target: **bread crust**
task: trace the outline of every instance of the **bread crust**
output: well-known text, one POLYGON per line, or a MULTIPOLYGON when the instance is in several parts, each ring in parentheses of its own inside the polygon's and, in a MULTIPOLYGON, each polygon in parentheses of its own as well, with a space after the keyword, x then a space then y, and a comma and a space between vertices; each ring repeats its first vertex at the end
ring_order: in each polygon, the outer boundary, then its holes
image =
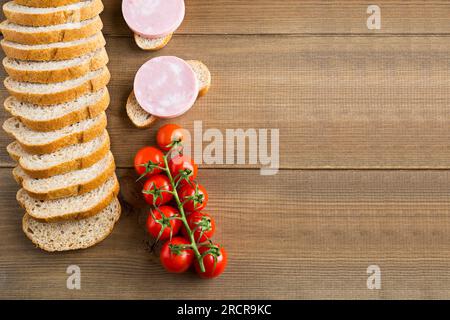
POLYGON ((22 60, 40 61, 63 60, 67 60, 75 58, 96 50, 105 46, 106 42, 104 36, 99 32, 98 35, 94 37, 88 42, 80 43, 68 47, 44 48, 46 49, 38 48, 18 48, 10 45, 10 42, 3 40, 0 43, 5 53, 5 55, 11 58, 22 60))
POLYGON ((115 163, 113 158, 111 155, 112 161, 108 165, 108 167, 101 173, 93 179, 87 182, 82 184, 78 184, 58 189, 55 189, 48 192, 35 192, 29 189, 23 182, 21 177, 15 174, 13 170, 14 179, 19 182, 27 193, 33 198, 40 200, 52 200, 64 198, 74 196, 80 195, 96 189, 106 182, 111 175, 114 174, 115 168, 115 163))
POLYGON ((107 119, 105 114, 103 114, 97 123, 87 130, 82 132, 77 132, 60 138, 47 144, 37 145, 28 145, 21 141, 15 137, 14 133, 5 131, 15 139, 26 152, 33 154, 43 154, 52 153, 62 148, 73 144, 77 144, 87 142, 101 135, 105 129, 107 125, 107 119))
MULTIPOLYGON (((64 214, 64 215, 47 218, 38 217, 27 211, 27 214, 34 219, 38 221, 50 223, 55 222, 59 222, 69 220, 79 220, 88 218, 93 216, 97 214, 104 209, 110 204, 112 200, 118 196, 120 190, 120 186, 117 178, 114 173, 114 181, 115 179, 114 186, 112 192, 102 199, 97 203, 90 208, 86 210, 82 211, 76 211, 76 207, 74 212, 68 214, 64 214)), ((26 206, 17 198, 17 200, 22 208, 26 210, 26 206)))
POLYGON ((56 7, 63 6, 75 3, 79 1, 80 0, 15 0, 16 3, 25 6, 34 7, 38 7, 42 8, 47 7, 56 7))
MULTIPOLYGON (((121 211, 120 202, 119 205, 119 209, 118 207, 119 212, 118 212, 114 222, 108 230, 94 243, 89 243, 89 244, 78 247, 73 247, 69 249, 63 250, 57 250, 46 247, 42 244, 37 241, 36 240, 28 230, 28 225, 27 221, 32 218, 27 214, 25 214, 22 220, 22 229, 25 234, 33 243, 36 247, 48 252, 65 251, 69 251, 86 249, 95 245, 101 242, 109 236, 112 232, 117 221, 119 221, 121 215, 121 211)), ((115 199, 112 200, 115 201, 115 199)))
POLYGON ((152 115, 151 114, 149 119, 143 123, 139 123, 135 118, 133 114, 134 114, 134 110, 133 104, 138 104, 136 100, 134 95, 134 91, 132 91, 129 96, 127 100, 126 108, 127 114, 129 118, 136 127, 142 129, 150 128, 158 119, 158 118, 152 115))
POLYGON ((51 13, 33 13, 17 12, 10 10, 4 5, 3 10, 6 17, 9 21, 19 25, 30 26, 46 26, 77 22, 78 22, 90 19, 98 15, 104 10, 104 6, 101 0, 94 0, 88 5, 78 9, 67 10, 63 10, 51 13))
POLYGON ((60 42, 66 42, 73 41, 89 37, 97 33, 102 30, 103 24, 100 18, 96 17, 89 23, 78 28, 36 32, 32 33, 9 29, 4 27, 0 23, 0 29, 3 35, 4 39, 17 43, 30 45, 45 44, 60 42))
POLYGON ((110 96, 108 90, 105 88, 103 96, 97 101, 93 105, 88 105, 84 107, 67 114, 61 117, 49 120, 30 120, 24 117, 18 116, 12 112, 11 108, 7 107, 9 99, 12 98, 7 98, 4 103, 6 110, 21 121, 29 128, 36 131, 45 132, 54 131, 65 127, 78 122, 96 117, 106 110, 108 108, 110 101, 110 96))
POLYGON ((138 47, 142 49, 142 50, 151 51, 155 51, 159 50, 163 48, 169 43, 173 36, 173 34, 170 34, 163 38, 161 42, 156 46, 152 47, 148 46, 145 46, 145 45, 141 39, 145 39, 139 35, 135 34, 134 35, 134 39, 138 47))
POLYGON ((110 150, 110 140, 109 135, 105 135, 108 136, 101 146, 101 147, 95 150, 91 153, 85 156, 67 161, 51 167, 43 169, 35 169, 27 167, 23 160, 19 159, 19 164, 23 171, 28 175, 33 178, 40 179, 47 178, 77 170, 79 170, 90 167, 102 159, 107 155, 110 150))
POLYGON ((23 101, 39 105, 50 105, 68 102, 77 98, 86 93, 98 91, 109 83, 111 76, 107 67, 105 67, 101 73, 95 77, 86 81, 78 86, 66 89, 62 91, 47 93, 32 93, 21 91, 17 91, 7 84, 7 78, 4 82, 4 84, 10 94, 20 100, 23 101))
POLYGON ((81 77, 88 73, 105 67, 109 61, 106 51, 103 48, 102 51, 94 56, 90 59, 78 65, 67 67, 67 68, 51 70, 26 70, 16 69, 8 66, 6 62, 7 58, 3 59, 3 65, 6 71, 11 78, 17 81, 26 82, 40 83, 44 84, 62 82, 81 77))

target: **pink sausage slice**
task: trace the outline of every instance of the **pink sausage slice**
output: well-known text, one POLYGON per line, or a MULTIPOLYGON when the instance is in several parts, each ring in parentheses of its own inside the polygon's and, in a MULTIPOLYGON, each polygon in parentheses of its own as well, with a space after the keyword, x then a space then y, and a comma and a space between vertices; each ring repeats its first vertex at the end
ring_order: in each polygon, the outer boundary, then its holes
POLYGON ((125 21, 133 32, 143 37, 152 39, 157 38, 164 37, 176 31, 183 21, 185 14, 185 5, 184 0, 123 0, 122 5, 122 10, 125 21))
POLYGON ((194 72, 190 66, 182 59, 172 56, 162 56, 150 60, 143 65, 138 71, 135 77, 134 84, 134 90, 137 101, 142 108, 149 113, 157 117, 164 118, 173 118, 181 115, 188 111, 196 101, 199 91, 198 83, 194 72))

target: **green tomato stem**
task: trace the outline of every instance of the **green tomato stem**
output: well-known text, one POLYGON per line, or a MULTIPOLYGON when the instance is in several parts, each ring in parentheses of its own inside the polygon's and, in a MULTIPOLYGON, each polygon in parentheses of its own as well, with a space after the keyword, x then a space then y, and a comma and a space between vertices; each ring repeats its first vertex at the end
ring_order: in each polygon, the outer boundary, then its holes
MULTIPOLYGON (((167 156, 163 156, 164 164, 166 173, 169 179, 173 189, 173 195, 178 207, 181 216, 180 219, 182 221, 191 241, 191 247, 194 253, 199 265, 200 269, 202 273, 206 271, 204 265, 202 256, 199 251, 198 247, 195 240, 193 231, 191 230, 186 218, 186 215, 184 209, 183 204, 180 199, 176 190, 177 183, 175 183, 168 166, 167 156)), ((170 150, 169 152, 168 154, 170 154, 170 150)))

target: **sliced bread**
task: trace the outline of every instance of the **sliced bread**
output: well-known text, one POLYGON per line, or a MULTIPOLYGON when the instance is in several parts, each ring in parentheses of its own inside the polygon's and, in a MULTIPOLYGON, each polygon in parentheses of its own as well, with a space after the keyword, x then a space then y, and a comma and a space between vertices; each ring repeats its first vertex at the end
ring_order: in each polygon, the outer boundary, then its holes
POLYGON ((142 109, 137 101, 133 90, 129 96, 127 101, 126 108, 127 115, 135 126, 141 129, 150 128, 158 119, 158 118, 148 113, 143 109, 142 109))
POLYGON ((97 188, 105 182, 109 177, 113 175, 115 168, 114 159, 110 151, 104 158, 90 167, 43 179, 34 179, 29 176, 22 170, 20 166, 14 168, 13 173, 14 178, 31 197, 41 200, 49 200, 81 195, 97 188))
POLYGON ((5 109, 15 117, 23 123, 30 129, 36 131, 53 131, 58 130, 75 123, 88 119, 96 117, 106 110, 110 101, 109 91, 105 88, 103 88, 98 91, 85 94, 70 102, 48 106, 41 106, 20 101, 13 97, 9 97, 5 100, 4 105, 5 109))
POLYGON ((32 218, 27 214, 23 217, 22 226, 24 232, 29 239, 38 247, 49 252, 85 249, 94 245, 105 239, 112 231, 116 222, 119 220, 121 212, 120 202, 115 197, 108 206, 96 215, 82 220, 72 220, 50 223, 40 222, 32 218))
POLYGON ((75 58, 96 50, 105 46, 106 42, 103 34, 100 32, 92 36, 78 40, 67 42, 60 42, 48 44, 32 45, 25 45, 3 39, 0 43, 6 55, 11 58, 21 60, 42 61, 67 60, 75 58))
POLYGON ((211 84, 211 74, 208 68, 203 62, 196 60, 188 60, 187 62, 191 67, 196 75, 197 81, 199 85, 200 90, 199 91, 199 97, 203 96, 207 94, 210 88, 211 84))
POLYGON ((53 153, 37 155, 30 154, 21 148, 20 144, 14 142, 7 146, 7 150, 13 159, 18 159, 17 161, 24 172, 31 177, 40 179, 62 174, 72 171, 78 170, 92 166, 106 156, 110 149, 110 140, 106 129, 102 135, 86 143, 76 144, 63 148, 53 153))
POLYGON ((13 59, 7 57, 3 59, 3 66, 10 77, 14 80, 23 82, 44 83, 51 83, 62 82, 81 77, 92 71, 94 71, 105 67, 108 62, 108 56, 104 47, 83 56, 68 60, 54 61, 30 61, 13 59))
MULTIPOLYGON (((39 8, 54 7, 64 6, 66 5, 73 4, 80 1, 78 0, 15 0, 16 3, 24 6, 33 7, 41 7, 39 8)), ((83 1, 86 1, 84 0, 80 0, 83 1)))
POLYGON ((79 122, 55 131, 47 132, 39 132, 31 130, 16 118, 10 118, 5 121, 3 125, 3 129, 16 140, 25 151, 32 154, 39 154, 52 153, 67 146, 80 143, 87 142, 101 135, 106 128, 107 122, 106 114, 103 112, 97 117, 79 122))
POLYGON ((16 197, 19 203, 31 217, 37 220, 47 222, 56 222, 70 219, 72 220, 85 219, 98 213, 106 207, 119 193, 119 184, 115 173, 100 187, 82 195, 54 200, 48 200, 46 201, 33 199, 23 188, 19 190, 16 197))
POLYGON ((15 24, 7 20, 0 23, 0 31, 2 32, 4 39, 18 43, 31 45, 73 41, 89 37, 101 31, 103 27, 102 21, 99 16, 90 19, 79 22, 68 23, 57 25, 38 27, 23 26, 15 24))
POLYGON ((110 74, 107 67, 104 67, 98 70, 90 72, 81 77, 67 81, 50 84, 29 83, 17 81, 9 77, 4 82, 4 84, 10 94, 20 100, 26 102, 42 105, 49 105, 67 102, 75 99, 86 93, 98 91, 109 83, 110 78, 110 74))
POLYGON ((9 1, 3 5, 3 11, 7 19, 11 22, 19 25, 30 26, 46 26, 78 22, 90 19, 98 15, 103 11, 104 7, 101 0, 90 0, 86 1, 82 1, 71 4, 58 7, 42 8, 29 7, 18 4, 16 1, 9 1))
MULTIPOLYGON (((139 104, 136 99, 133 90, 128 98, 126 106, 127 115, 136 127, 142 129, 148 128, 154 124, 157 118, 150 114, 145 111, 139 104)), ((211 74, 207 66, 200 61, 194 60, 188 60, 187 62, 191 67, 196 75, 197 80, 199 84, 199 96, 204 96, 209 90, 211 83, 211 74)))
POLYGON ((135 41, 139 48, 140 48, 147 51, 154 51, 159 50, 166 46, 171 39, 173 35, 174 34, 171 34, 165 37, 160 38, 152 39, 145 38, 139 35, 135 34, 134 37, 135 41))

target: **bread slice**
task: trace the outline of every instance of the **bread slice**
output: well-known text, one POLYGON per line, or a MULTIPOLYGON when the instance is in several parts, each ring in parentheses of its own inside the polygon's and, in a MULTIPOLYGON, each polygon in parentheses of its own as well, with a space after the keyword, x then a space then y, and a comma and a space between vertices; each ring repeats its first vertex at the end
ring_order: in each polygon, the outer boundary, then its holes
POLYGON ((45 222, 56 222, 66 220, 75 220, 88 218, 98 213, 106 207, 119 193, 119 183, 115 174, 114 174, 100 187, 82 195, 54 200, 46 200, 48 201, 37 200, 29 196, 27 192, 23 189, 19 190, 16 197, 19 203, 33 219, 45 222))
POLYGON ((88 0, 58 7, 42 8, 29 7, 18 4, 16 1, 12 1, 6 2, 3 6, 3 11, 7 19, 11 22, 19 25, 28 26, 47 26, 79 22, 93 18, 98 15, 103 11, 104 7, 101 0, 88 0))
POLYGON ((3 129, 16 140, 25 151, 32 154, 38 154, 53 153, 60 149, 70 145, 87 142, 101 135, 106 128, 107 122, 106 114, 103 112, 97 117, 92 119, 88 119, 71 125, 55 131, 47 132, 39 132, 31 130, 16 118, 10 118, 5 121, 3 125, 3 129))
POLYGON ((98 70, 90 72, 81 77, 67 81, 49 84, 30 83, 17 81, 9 77, 4 82, 4 84, 10 94, 19 100, 40 105, 49 105, 62 103, 74 100, 86 93, 98 91, 109 83, 110 79, 110 74, 107 67, 104 67, 98 70))
POLYGON ((7 20, 0 23, 0 31, 2 32, 4 39, 18 43, 31 45, 73 41, 85 38, 93 35, 101 31, 103 27, 102 21, 99 16, 90 19, 79 22, 62 24, 53 26, 35 27, 17 25, 7 20))
POLYGON ((140 106, 137 101, 133 90, 129 96, 127 101, 126 108, 127 115, 135 126, 141 129, 150 128, 158 119, 158 118, 148 113, 143 109, 140 106))
POLYGON ((201 97, 207 94, 210 88, 211 84, 211 74, 208 68, 205 64, 200 61, 196 60, 188 60, 187 62, 191 67, 196 75, 200 90, 199 91, 199 96, 201 97))
POLYGON ((154 51, 159 50, 166 46, 171 39, 173 35, 174 34, 171 34, 165 37, 160 38, 152 39, 145 38, 139 35, 135 34, 134 37, 135 41, 139 48, 140 48, 147 51, 154 51))
POLYGON ((60 42, 47 44, 33 45, 26 45, 17 43, 3 39, 0 43, 6 55, 11 58, 20 60, 43 61, 66 60, 75 58, 96 50, 105 46, 106 42, 103 34, 100 32, 92 36, 78 40, 67 42, 60 42))
POLYGON ((104 47, 72 60, 51 61, 43 61, 45 62, 20 60, 5 57, 3 60, 3 66, 10 77, 14 80, 23 82, 44 83, 53 83, 66 81, 81 77, 92 71, 94 71, 105 67, 108 62, 108 56, 104 47))
POLYGON ((106 156, 110 149, 110 140, 106 129, 102 135, 88 142, 69 146, 61 149, 53 153, 37 155, 30 154, 23 150, 17 142, 13 142, 7 146, 7 150, 11 157, 17 161, 24 172, 30 177, 40 179, 62 174, 72 171, 78 170, 92 166, 106 156))
POLYGON ((14 168, 13 173, 14 178, 31 197, 41 200, 49 200, 81 195, 97 188, 101 185, 114 173, 115 167, 114 159, 110 151, 104 158, 90 167, 43 179, 34 179, 29 176, 22 170, 20 166, 14 168))
POLYGON ((83 220, 71 220, 60 222, 48 223, 36 221, 27 214, 23 217, 22 228, 27 237, 38 247, 46 251, 52 252, 85 249, 97 244, 106 238, 112 231, 116 222, 119 220, 121 212, 120 202, 115 197, 108 206, 96 215, 83 220))
POLYGON ((30 129, 36 131, 41 131, 45 132, 58 130, 70 125, 87 119, 94 118, 98 116, 107 109, 110 101, 109 91, 105 88, 103 88, 98 91, 91 93, 85 94, 74 100, 66 103, 47 106, 41 106, 20 101, 13 97, 9 97, 5 100, 4 105, 5 109, 24 124, 30 129))
MULTIPOLYGON (((78 0, 15 0, 16 3, 24 6, 33 7, 41 7, 39 8, 54 7, 64 6, 66 5, 73 4, 80 1, 78 0)), ((86 1, 84 0, 80 0, 83 1, 86 1)))
MULTIPOLYGON (((142 129, 148 128, 154 124, 157 119, 156 117, 148 113, 143 109, 141 107, 137 101, 133 91, 132 91, 128 98, 126 106, 127 115, 136 127, 142 129)), ((197 80, 199 84, 199 96, 204 96, 209 90, 211 83, 211 75, 209 70, 205 64, 200 61, 196 60, 189 60, 185 62, 187 62, 195 72, 197 80)))

